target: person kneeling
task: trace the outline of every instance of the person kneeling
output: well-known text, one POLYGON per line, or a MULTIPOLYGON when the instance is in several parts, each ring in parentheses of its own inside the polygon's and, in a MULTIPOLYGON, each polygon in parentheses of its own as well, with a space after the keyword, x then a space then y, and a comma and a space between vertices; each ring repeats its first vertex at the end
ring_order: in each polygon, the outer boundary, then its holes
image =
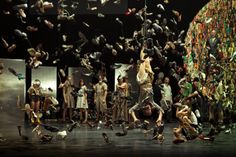
POLYGON ((179 103, 177 103, 176 117, 179 119, 180 123, 178 128, 174 128, 173 131, 173 135, 174 133, 175 138, 173 141, 173 143, 181 143, 186 141, 187 140, 191 140, 197 138, 199 133, 198 130, 198 123, 197 119, 195 115, 187 105, 182 105, 179 103))

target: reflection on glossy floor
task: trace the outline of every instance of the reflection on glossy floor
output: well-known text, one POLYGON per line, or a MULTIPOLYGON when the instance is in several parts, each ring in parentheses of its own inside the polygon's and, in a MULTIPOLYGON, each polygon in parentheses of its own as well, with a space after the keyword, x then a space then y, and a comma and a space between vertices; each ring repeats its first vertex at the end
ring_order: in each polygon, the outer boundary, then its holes
MULTIPOLYGON (((32 157, 45 156, 89 156, 93 155, 98 156, 146 156, 181 156, 185 155, 197 156, 201 155, 202 156, 214 155, 221 156, 233 156, 236 152, 235 148, 236 138, 236 129, 232 131, 232 133, 227 135, 222 132, 216 138, 214 142, 210 142, 202 141, 198 139, 186 142, 182 144, 176 145, 172 143, 173 137, 172 128, 177 126, 177 123, 166 124, 164 132, 165 140, 162 145, 158 144, 157 141, 151 141, 152 133, 145 136, 140 129, 129 130, 127 136, 119 137, 114 134, 121 131, 121 127, 115 126, 113 131, 104 127, 98 131, 96 127, 91 129, 89 126, 83 124, 76 128, 72 132, 68 132, 68 136, 65 140, 57 139, 56 137, 56 133, 51 133, 45 130, 45 133, 54 135, 52 142, 44 144, 40 142, 36 135, 32 133, 33 127, 24 127, 23 120, 16 119, 5 115, 1 112, 0 117, 0 132, 6 140, 5 142, 0 142, 0 157, 11 156, 27 156, 32 157), (18 134, 17 125, 22 125, 22 134, 28 136, 30 140, 26 141, 22 140, 18 134), (109 136, 110 144, 106 144, 102 136, 103 131, 109 136)), ((55 122, 48 123, 54 125, 62 130, 66 128, 68 124, 59 124, 55 122)), ((205 128, 206 132, 209 129, 205 128)))

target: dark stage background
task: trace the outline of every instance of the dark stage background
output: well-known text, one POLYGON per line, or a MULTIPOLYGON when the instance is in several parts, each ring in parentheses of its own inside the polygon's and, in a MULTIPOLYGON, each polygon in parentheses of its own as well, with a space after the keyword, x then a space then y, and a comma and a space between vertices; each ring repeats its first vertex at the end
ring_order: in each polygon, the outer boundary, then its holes
MULTIPOLYGON (((80 64, 77 58, 71 53, 66 53, 59 55, 60 61, 55 64, 52 61, 57 58, 56 54, 60 53, 57 47, 62 44, 61 34, 69 36, 67 44, 71 44, 78 39, 77 33, 80 31, 84 33, 89 40, 95 36, 95 35, 104 34, 109 44, 114 44, 122 33, 127 38, 132 36, 134 30, 140 30, 140 25, 134 16, 124 16, 124 13, 114 14, 115 13, 105 14, 105 18, 99 18, 94 14, 81 14, 77 13, 75 17, 75 21, 63 22, 60 24, 62 29, 60 34, 56 29, 49 30, 41 25, 38 32, 34 33, 28 33, 28 37, 31 42, 31 46, 29 43, 23 43, 19 45, 13 53, 0 53, 1 58, 21 58, 28 59, 29 55, 26 49, 30 46, 35 47, 39 42, 43 42, 43 50, 49 52, 50 59, 44 62, 44 66, 51 66, 53 65, 63 69, 65 66, 70 67, 76 67, 80 64), (121 26, 114 20, 118 17, 123 22, 123 26, 121 26), (91 26, 88 28, 83 25, 83 21, 87 23, 91 26)), ((197 13, 209 0, 202 0, 198 1, 192 0, 169 0, 170 4, 164 6, 167 11, 163 13, 163 17, 172 17, 171 9, 178 10, 182 15, 182 21, 178 23, 177 27, 178 31, 184 30, 187 32, 189 24, 197 13)), ((107 69, 107 76, 109 84, 113 84, 108 88, 113 91, 114 77, 114 71, 108 68, 115 62, 128 64, 131 58, 138 60, 139 54, 135 53, 128 53, 120 52, 115 57, 109 53, 104 52, 104 54, 100 60, 104 62, 107 69)), ((12 30, 19 27, 23 32, 25 28, 21 26, 21 22, 13 19, 13 17, 0 15, 2 20, 3 21, 8 21, 1 25, 0 34, 10 43, 17 39, 7 34, 12 34, 12 30)), ((164 2, 161 0, 147 0, 147 12, 152 12, 155 16, 157 12, 156 5, 164 2)), ((128 0, 128 8, 133 8, 134 6, 138 10, 144 7, 144 0, 128 0)), ((101 51, 101 49, 90 44, 89 46, 85 46, 81 52, 81 57, 88 52, 101 51)), ((58 24, 56 20, 55 9, 52 12, 43 16, 55 24, 55 26, 58 24)), ((35 15, 29 12, 27 22, 28 23, 36 24, 35 15)), ((159 38, 159 43, 163 46, 166 39, 160 36, 159 38)), ((168 56, 170 61, 174 60, 177 56, 168 56)), ((31 76, 29 71, 29 75, 27 72, 27 79, 31 76)), ((0 51, 5 51, 1 46, 0 51)), ((164 69, 165 73, 170 69, 164 69)), ((56 6, 57 2, 52 0, 56 6)), ((178 61, 181 63, 181 56, 178 61)), ((155 17, 149 17, 151 20, 155 17)), ((156 62, 152 64, 155 66, 156 62)))

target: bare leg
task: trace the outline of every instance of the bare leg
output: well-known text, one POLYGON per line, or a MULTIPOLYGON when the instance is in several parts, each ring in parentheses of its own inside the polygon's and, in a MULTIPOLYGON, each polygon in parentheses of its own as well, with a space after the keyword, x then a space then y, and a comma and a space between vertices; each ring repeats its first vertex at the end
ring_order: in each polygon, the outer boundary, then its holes
POLYGON ((1 37, 2 43, 4 47, 4 48, 8 48, 9 46, 9 45, 6 40, 2 37, 2 39, 1 37))
POLYGON ((117 108, 115 103, 115 106, 112 107, 112 119, 114 123, 117 119, 117 108))
MULTIPOLYGON (((34 113, 35 111, 35 102, 33 101, 31 101, 31 108, 34 113)), ((32 123, 33 123, 33 118, 32 120, 33 116, 32 114, 29 114, 29 117, 32 123)), ((30 113, 31 113, 31 112, 30 111, 30 113)))
POLYGON ((194 128, 190 125, 191 123, 190 119, 186 116, 184 116, 183 119, 183 124, 185 128, 187 128, 190 132, 190 133, 194 134, 197 133, 196 129, 194 128))
POLYGON ((96 101, 95 105, 96 103, 96 113, 97 111, 96 116, 96 122, 98 122, 100 117, 100 105, 98 101, 96 101))
POLYGON ((83 110, 81 109, 79 109, 80 115, 80 121, 82 121, 83 117, 83 110))
POLYGON ((218 122, 222 124, 223 122, 223 110, 221 108, 218 112, 217 110, 218 114, 218 122))
POLYGON ((46 98, 46 100, 44 102, 43 110, 46 111, 48 111, 50 103, 51 103, 50 99, 46 98))
POLYGON ((34 112, 35 112, 35 102, 33 101, 31 101, 31 107, 34 112))
POLYGON ((173 135, 174 133, 175 139, 172 141, 177 144, 177 143, 181 143, 186 141, 181 134, 182 127, 181 124, 178 128, 174 128, 173 131, 173 135))
POLYGON ((72 108, 70 106, 69 111, 69 120, 72 120, 72 108))
POLYGON ((142 78, 145 73, 145 63, 141 63, 139 69, 138 74, 137 74, 139 78, 142 78))
POLYGON ((134 121, 135 122, 139 120, 137 118, 134 111, 131 111, 131 115, 134 121))
POLYGON ((100 112, 97 111, 96 123, 97 122, 98 122, 100 118, 100 112))
POLYGON ((174 128, 173 131, 174 135, 176 138, 180 138, 181 136, 181 127, 177 127, 179 128, 174 128))
POLYGON ((183 117, 183 122, 186 123, 191 124, 192 123, 190 119, 186 116, 183 117))
POLYGON ((67 110, 66 103, 63 109, 63 120, 65 123, 66 119, 66 114, 67 110))
POLYGON ((213 105, 211 104, 210 103, 209 110, 209 120, 213 119, 214 117, 213 105))
POLYGON ((38 102, 35 102, 35 113, 38 113, 40 108, 40 101, 36 101, 38 102))
POLYGON ((83 122, 84 123, 88 122, 87 121, 87 118, 88 114, 87 109, 84 109, 85 114, 85 118, 83 122))

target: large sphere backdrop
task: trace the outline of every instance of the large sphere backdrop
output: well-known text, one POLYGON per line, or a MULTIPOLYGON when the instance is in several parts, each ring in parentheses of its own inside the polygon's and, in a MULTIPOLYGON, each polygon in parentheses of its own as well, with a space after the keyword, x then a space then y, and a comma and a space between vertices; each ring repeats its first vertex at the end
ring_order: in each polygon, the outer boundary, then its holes
POLYGON ((188 72, 194 77, 199 76, 200 73, 205 77, 205 82, 207 78, 215 80, 219 74, 225 72, 224 78, 230 79, 230 78, 234 77, 232 72, 235 68, 235 59, 233 59, 234 55, 236 42, 236 0, 212 0, 204 6, 195 17, 190 24, 185 41, 186 48, 187 52, 185 57, 184 55, 185 66, 188 72), (216 37, 219 41, 216 46, 217 51, 214 55, 211 51, 208 42, 212 37, 212 33, 214 30, 216 33, 216 37), (219 73, 213 73, 211 77, 213 67, 211 67, 215 65, 220 68, 219 73))

